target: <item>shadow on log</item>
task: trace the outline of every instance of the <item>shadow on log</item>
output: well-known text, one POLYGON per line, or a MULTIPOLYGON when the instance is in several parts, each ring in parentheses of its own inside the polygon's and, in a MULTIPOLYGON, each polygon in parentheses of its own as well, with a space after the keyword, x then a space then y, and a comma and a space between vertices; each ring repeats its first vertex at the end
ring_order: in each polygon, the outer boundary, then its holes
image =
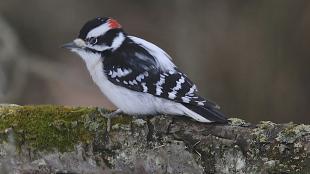
POLYGON ((140 119, 127 116, 121 116, 112 120, 112 132, 106 133, 106 119, 99 115, 96 108, 52 106, 30 106, 0 105, 0 141, 0 173, 141 173, 249 173, 310 173, 310 125, 287 123, 289 124, 276 124, 265 120, 256 125, 252 125, 242 120, 234 118, 229 125, 210 125, 196 122, 186 118, 163 116, 158 116, 140 119))

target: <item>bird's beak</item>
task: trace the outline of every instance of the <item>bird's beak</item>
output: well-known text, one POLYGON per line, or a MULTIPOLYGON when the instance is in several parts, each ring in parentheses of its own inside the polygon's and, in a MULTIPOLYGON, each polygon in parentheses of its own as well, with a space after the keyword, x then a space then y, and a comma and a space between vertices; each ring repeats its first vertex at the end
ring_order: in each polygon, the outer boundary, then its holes
POLYGON ((67 43, 63 45, 62 44, 62 48, 71 49, 69 50, 76 49, 82 49, 86 47, 86 45, 85 41, 79 38, 75 39, 73 42, 67 43))

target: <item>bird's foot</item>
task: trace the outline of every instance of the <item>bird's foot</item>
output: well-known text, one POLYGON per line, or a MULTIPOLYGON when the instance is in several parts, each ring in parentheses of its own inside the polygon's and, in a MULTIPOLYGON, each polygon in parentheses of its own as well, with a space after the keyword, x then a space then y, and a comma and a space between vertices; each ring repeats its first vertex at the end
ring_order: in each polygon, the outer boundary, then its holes
POLYGON ((118 109, 108 114, 104 113, 103 108, 98 108, 98 110, 100 114, 101 115, 106 118, 108 119, 107 124, 107 132, 110 132, 111 128, 111 118, 114 118, 119 116, 118 114, 122 113, 122 110, 120 109, 118 109))

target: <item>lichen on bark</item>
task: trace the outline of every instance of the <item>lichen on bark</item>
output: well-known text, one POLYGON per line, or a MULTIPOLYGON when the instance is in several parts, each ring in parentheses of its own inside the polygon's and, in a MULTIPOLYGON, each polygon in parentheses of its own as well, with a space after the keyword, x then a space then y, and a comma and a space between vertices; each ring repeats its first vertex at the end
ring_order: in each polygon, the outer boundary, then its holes
POLYGON ((288 123, 289 124, 278 124, 267 121, 263 121, 256 125, 252 125, 243 120, 233 117, 230 124, 226 125, 205 124, 196 122, 187 118, 177 118, 169 116, 160 116, 138 118, 127 116, 121 116, 112 120, 112 132, 106 133, 106 119, 100 115, 96 108, 53 106, 49 105, 41 106, 30 106, 0 105, 0 169, 6 169, 11 168, 17 171, 36 173, 44 171, 48 173, 54 173, 58 171, 68 171, 76 173, 100 173, 104 172, 145 173, 281 173, 309 173, 310 169, 309 159, 310 149, 310 132, 309 125, 288 123))

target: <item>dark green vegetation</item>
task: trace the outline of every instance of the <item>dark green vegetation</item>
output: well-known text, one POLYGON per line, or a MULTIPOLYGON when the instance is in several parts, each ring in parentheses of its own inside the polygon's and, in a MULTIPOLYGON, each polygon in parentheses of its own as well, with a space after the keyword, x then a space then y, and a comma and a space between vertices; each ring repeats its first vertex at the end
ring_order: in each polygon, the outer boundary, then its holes
MULTIPOLYGON (((84 143, 88 143, 92 141, 97 130, 104 130, 106 125, 106 119, 99 114, 96 108, 79 107, 75 108, 70 107, 58 106, 43 105, 41 106, 24 106, 0 107, 0 131, 5 134, 6 129, 11 128, 14 130, 17 147, 19 147, 25 143, 38 151, 43 150, 49 151, 55 149, 55 148, 63 152, 73 149, 74 145, 80 142, 84 143)), ((130 122, 130 117, 120 117, 112 122, 119 122, 123 123, 130 122)))

